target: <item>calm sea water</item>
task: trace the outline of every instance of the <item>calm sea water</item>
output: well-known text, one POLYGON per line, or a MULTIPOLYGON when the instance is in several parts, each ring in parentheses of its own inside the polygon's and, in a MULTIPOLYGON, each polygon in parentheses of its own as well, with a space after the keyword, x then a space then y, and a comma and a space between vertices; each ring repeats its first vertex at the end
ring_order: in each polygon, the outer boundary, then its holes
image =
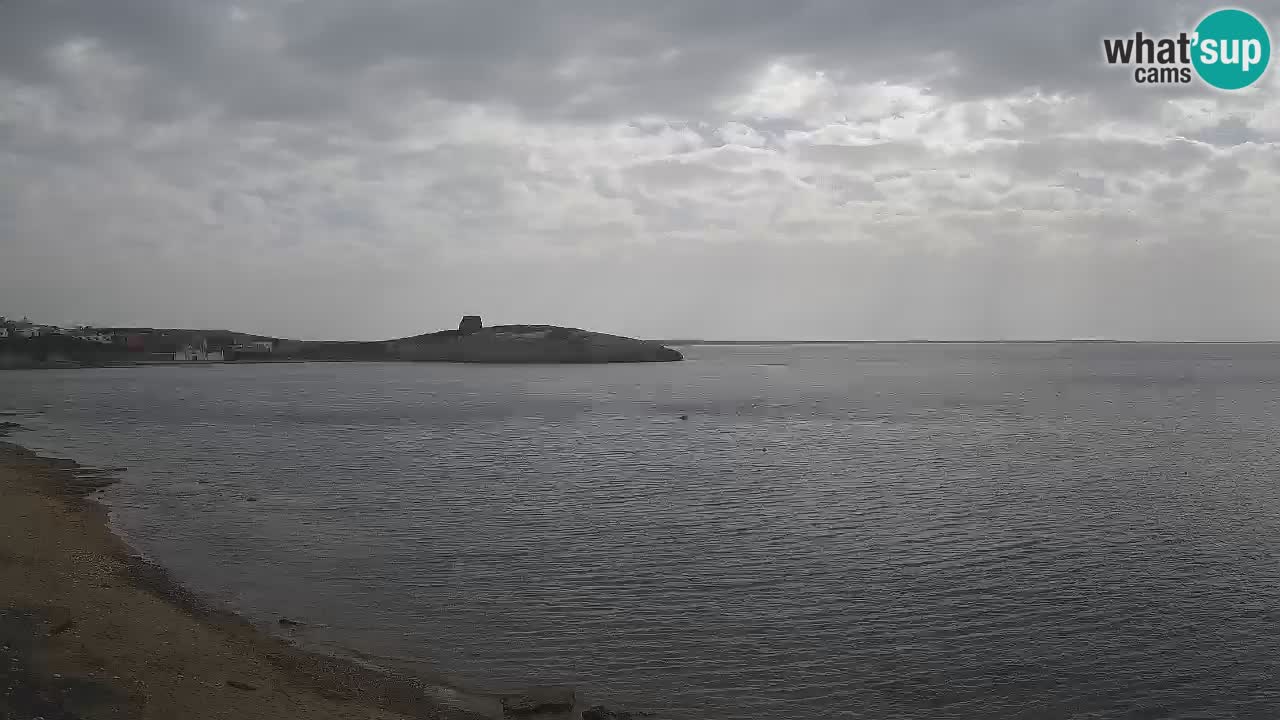
POLYGON ((283 615, 307 621, 306 640, 412 660, 484 685, 568 682, 598 700, 677 718, 1280 718, 1280 345, 962 344, 692 347, 684 364, 505 367, 428 364, 304 364, 0 373, 0 406, 30 428, 19 440, 96 465, 127 466, 124 482, 109 492, 117 524, 133 543, 196 588, 264 622, 283 615))

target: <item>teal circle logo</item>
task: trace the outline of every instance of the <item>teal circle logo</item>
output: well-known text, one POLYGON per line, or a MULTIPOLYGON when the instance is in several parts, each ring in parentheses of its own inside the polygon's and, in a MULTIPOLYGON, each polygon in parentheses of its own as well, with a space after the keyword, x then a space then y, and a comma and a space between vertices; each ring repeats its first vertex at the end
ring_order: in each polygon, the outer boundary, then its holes
POLYGON ((1234 90, 1246 87, 1257 81, 1265 71, 1271 56, 1270 38, 1265 26, 1250 13, 1237 9, 1222 9, 1209 14, 1196 26, 1192 61, 1200 77, 1209 84, 1219 89, 1234 90))

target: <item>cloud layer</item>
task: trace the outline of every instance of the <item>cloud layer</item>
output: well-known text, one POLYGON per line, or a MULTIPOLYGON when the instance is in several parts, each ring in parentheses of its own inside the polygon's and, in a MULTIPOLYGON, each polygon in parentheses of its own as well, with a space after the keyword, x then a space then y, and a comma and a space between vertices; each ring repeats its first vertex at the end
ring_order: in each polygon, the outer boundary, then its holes
MULTIPOLYGON (((9 1, 0 5, 0 311, 58 321, 232 327, 290 336, 376 339, 434 329, 475 311, 494 322, 552 322, 638 335, 779 338, 1030 338, 1277 339, 1280 259, 1271 211, 1280 192, 1280 77, 1272 68, 1258 87, 1232 94, 1191 87, 1143 87, 1102 61, 1101 37, 1189 29, 1211 7, 1171 2, 742 2, 480 2, 282 0, 237 4, 215 0, 9 1)), ((1251 8, 1274 28, 1280 14, 1275 2, 1251 8)))

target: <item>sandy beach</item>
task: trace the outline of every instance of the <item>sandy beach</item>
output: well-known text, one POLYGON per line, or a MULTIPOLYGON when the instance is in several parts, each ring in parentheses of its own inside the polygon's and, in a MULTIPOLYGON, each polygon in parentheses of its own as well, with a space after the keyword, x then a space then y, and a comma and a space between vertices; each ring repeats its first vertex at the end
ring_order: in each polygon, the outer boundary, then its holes
MULTIPOLYGON (((280 718, 353 719, 434 718, 456 720, 504 717, 502 697, 466 692, 412 676, 368 668, 350 661, 304 651, 228 612, 209 607, 169 579, 163 570, 141 560, 108 528, 106 511, 89 496, 112 480, 69 461, 43 458, 14 444, 0 443, 0 719, 141 718, 159 720, 215 718, 280 718)), ((571 712, 537 713, 525 717, 553 718, 579 717, 580 707, 571 712)))

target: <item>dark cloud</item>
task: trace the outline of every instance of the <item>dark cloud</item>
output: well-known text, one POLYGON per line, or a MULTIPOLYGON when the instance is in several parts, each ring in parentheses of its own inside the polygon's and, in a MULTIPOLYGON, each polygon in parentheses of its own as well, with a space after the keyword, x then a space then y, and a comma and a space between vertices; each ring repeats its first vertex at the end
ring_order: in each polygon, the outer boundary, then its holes
POLYGON ((211 41, 216 35, 210 26, 218 8, 228 8, 224 3, 167 2, 163 0, 123 0, 107 3, 78 0, 6 0, 0 7, 0 69, 21 79, 36 82, 56 82, 55 50, 67 43, 81 41, 101 43, 113 52, 125 55, 145 66, 161 69, 176 63, 188 64, 211 55, 211 41))
POLYGON ((1246 118, 1239 116, 1229 116, 1212 125, 1204 128, 1195 134, 1195 139, 1209 144, 1226 147, 1231 147, 1250 142, 1262 142, 1265 138, 1265 134, 1251 127, 1246 118))
POLYGON ((272 117, 362 108, 363 104, 421 95, 460 102, 505 103, 532 114, 603 119, 641 113, 684 114, 708 110, 713 101, 744 89, 767 64, 781 60, 823 71, 841 83, 884 81, 922 84, 948 98, 989 97, 1030 90, 1048 94, 1105 95, 1116 113, 1143 107, 1170 95, 1136 92, 1127 73, 1102 66, 1101 38, 1143 28, 1150 32, 1175 31, 1195 19, 1194 4, 1149 0, 1121 3, 1099 0, 1027 3, 1020 0, 983 0, 968 3, 825 0, 785 3, 768 0, 656 0, 640 3, 611 0, 469 0, 266 1, 238 6, 227 0, 9 0, 0 7, 0 70, 24 82, 57 83, 59 74, 52 56, 63 44, 82 39, 145 69, 154 93, 165 97, 186 89, 233 112, 272 117))

